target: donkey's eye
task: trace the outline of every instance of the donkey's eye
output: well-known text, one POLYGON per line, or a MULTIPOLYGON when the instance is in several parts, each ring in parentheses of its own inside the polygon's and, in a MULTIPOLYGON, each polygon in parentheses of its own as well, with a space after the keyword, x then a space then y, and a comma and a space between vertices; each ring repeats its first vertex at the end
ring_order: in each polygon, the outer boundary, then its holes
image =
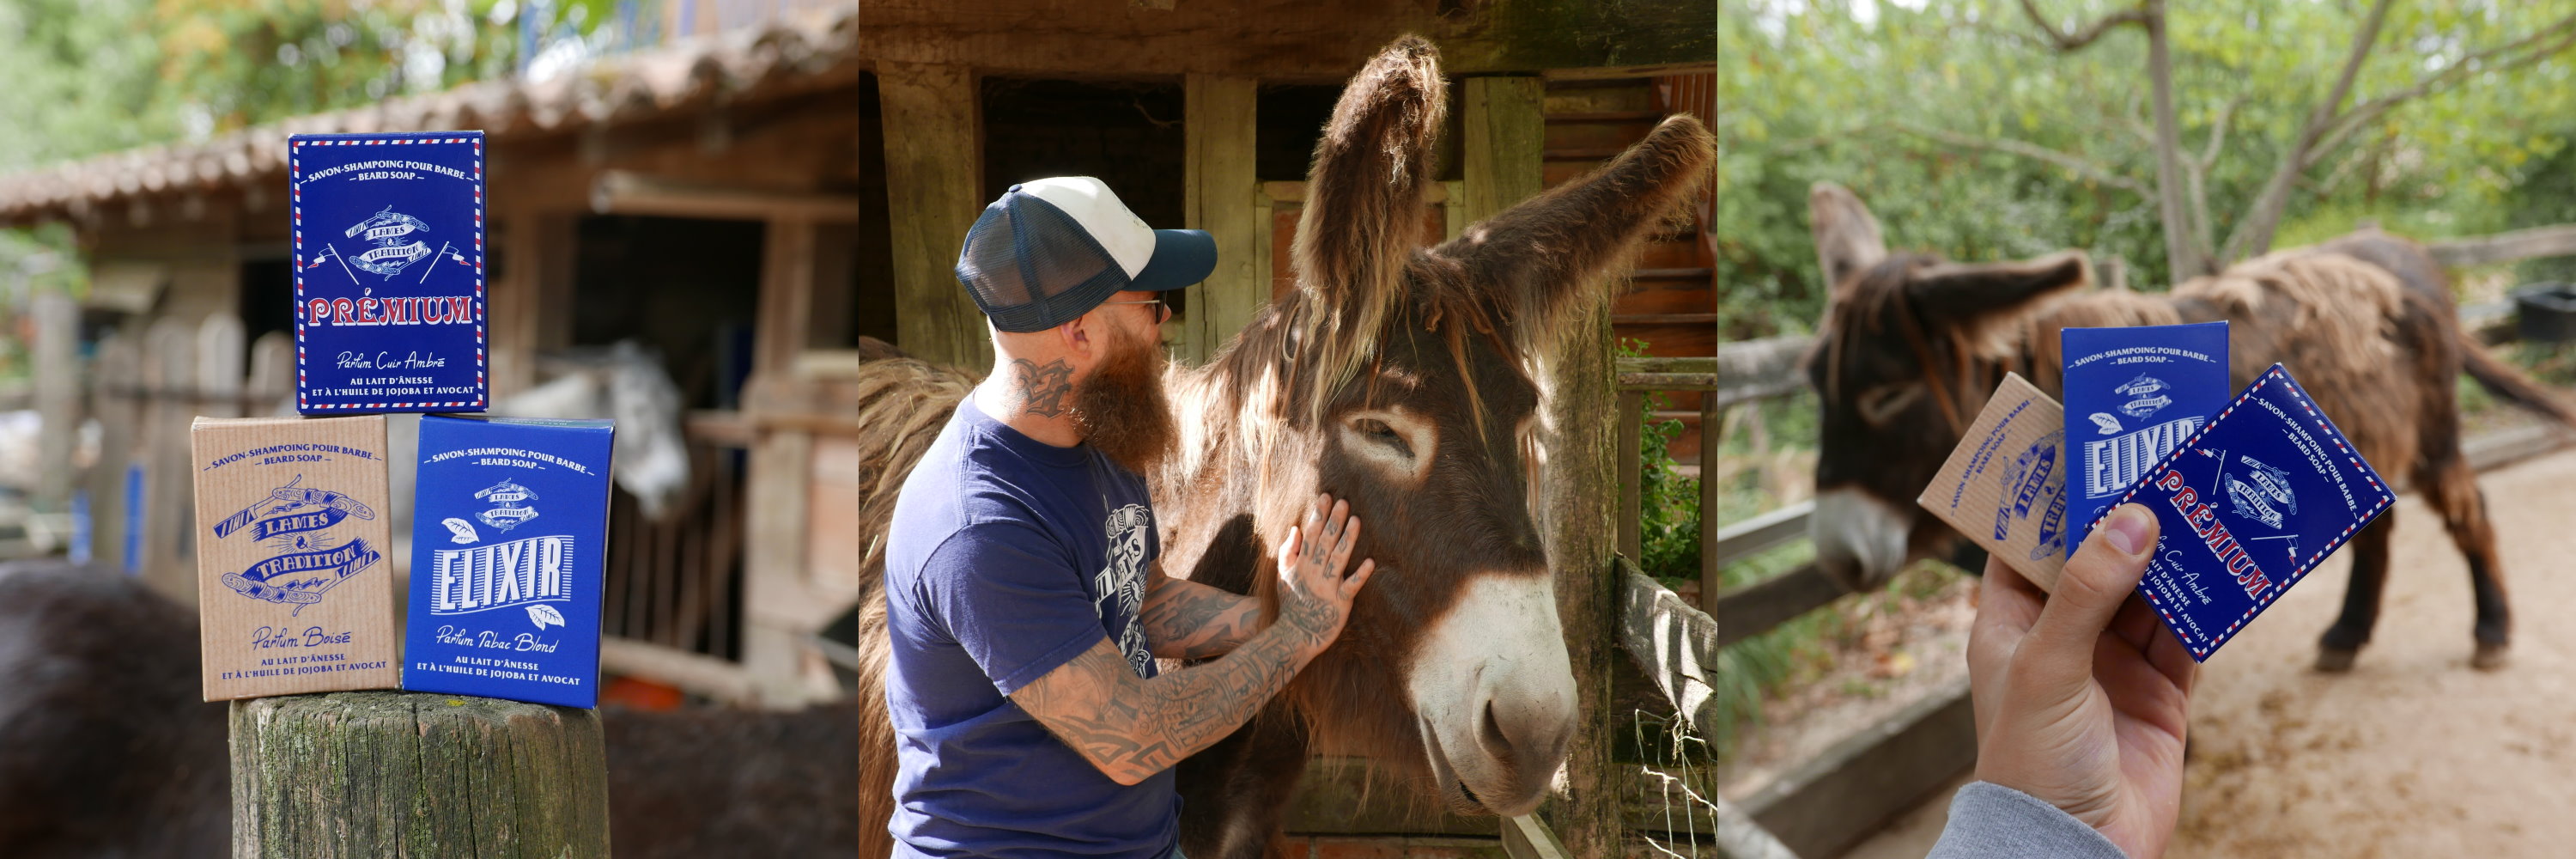
POLYGON ((1862 418, 1872 426, 1882 426, 1893 420, 1896 416, 1919 400, 1925 392, 1924 386, 1919 383, 1908 382, 1876 386, 1863 393, 1854 404, 1862 418))
POLYGON ((1385 445, 1408 457, 1413 455, 1410 445, 1404 437, 1385 422, 1377 419, 1362 418, 1354 422, 1354 428, 1372 441, 1385 445))

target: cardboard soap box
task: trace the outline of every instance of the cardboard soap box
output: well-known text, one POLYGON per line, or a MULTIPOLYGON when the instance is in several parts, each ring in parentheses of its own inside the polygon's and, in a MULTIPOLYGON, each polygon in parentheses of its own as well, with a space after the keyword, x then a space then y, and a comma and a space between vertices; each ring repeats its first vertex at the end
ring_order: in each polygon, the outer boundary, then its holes
POLYGON ((421 420, 403 687, 412 690, 474 695, 584 708, 596 706, 599 669, 600 610, 614 434, 612 422, 465 418, 430 415, 421 420))
POLYGON ((2052 591, 2065 561, 2067 495, 2066 487, 2064 411, 2061 406, 2018 374, 2008 374, 1917 501, 1923 507, 2045 591, 2052 591))
POLYGON ((386 418, 368 416, 321 419, 280 418, 196 419, 192 427, 204 695, 207 701, 315 692, 396 687, 399 680, 391 563, 384 557, 390 534, 386 418))

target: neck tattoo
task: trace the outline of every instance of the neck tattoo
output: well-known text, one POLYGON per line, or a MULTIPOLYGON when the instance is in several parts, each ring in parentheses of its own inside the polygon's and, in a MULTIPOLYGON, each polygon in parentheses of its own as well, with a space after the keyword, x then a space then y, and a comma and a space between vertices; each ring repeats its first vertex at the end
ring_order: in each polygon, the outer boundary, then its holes
POLYGON ((1065 400, 1072 390, 1070 378, 1072 369, 1064 360, 1058 359, 1042 366, 1027 359, 1013 359, 1015 381, 1022 409, 1029 413, 1050 418, 1062 416, 1066 411, 1065 400))

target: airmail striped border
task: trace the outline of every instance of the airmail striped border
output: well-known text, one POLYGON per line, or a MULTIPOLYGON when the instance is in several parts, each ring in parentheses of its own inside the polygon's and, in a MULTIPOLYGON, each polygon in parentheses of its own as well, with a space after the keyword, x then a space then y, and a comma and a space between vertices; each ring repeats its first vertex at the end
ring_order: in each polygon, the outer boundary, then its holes
POLYGON ((297 308, 295 318, 298 411, 335 410, 359 412, 397 410, 474 408, 488 408, 487 308, 488 304, 485 268, 484 134, 479 130, 412 133, 291 135, 289 139, 290 207, 293 226, 293 270, 297 308), (475 182, 474 199, 475 378, 486 396, 470 401, 429 401, 329 404, 314 405, 305 400, 307 355, 302 307, 305 301, 305 267, 300 190, 300 151, 307 146, 381 146, 386 145, 464 145, 472 147, 471 171, 475 182))
MULTIPOLYGON (((2160 480, 2185 453, 2196 450, 2201 439, 2274 380, 2283 383, 2292 401, 2317 423, 2323 434, 2379 495, 2354 524, 2348 526, 2294 567, 2287 577, 2205 644, 2183 641, 2197 662, 2203 660, 2277 599, 2394 502, 2394 496, 2378 477, 2376 470, 2352 452, 2342 432, 2315 408, 2313 401, 2280 364, 2274 364, 2189 439, 2134 485, 2084 529, 2087 534, 2143 488, 2160 480)), ((2139 590, 2180 641, 2180 623, 2151 589, 2139 590)))

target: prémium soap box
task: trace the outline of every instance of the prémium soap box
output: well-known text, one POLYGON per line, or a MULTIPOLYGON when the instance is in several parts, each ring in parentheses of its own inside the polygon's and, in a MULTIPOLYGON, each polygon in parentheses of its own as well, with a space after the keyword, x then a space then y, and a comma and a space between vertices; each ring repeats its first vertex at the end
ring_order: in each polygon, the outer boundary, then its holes
POLYGON ((2161 527, 2156 553, 2137 589, 2197 661, 2203 661, 2394 502, 2394 494, 2280 364, 2262 373, 2203 429, 2114 503, 2140 502, 2159 516, 2161 527))
POLYGON ((448 132, 290 135, 288 151, 294 268, 298 411, 304 414, 483 411, 487 406, 485 339, 483 134, 477 130, 448 132))
POLYGON ((612 422, 428 416, 420 424, 403 688, 588 708, 595 706, 598 692, 600 617, 614 435, 612 422))
POLYGON ((386 418, 366 416, 319 419, 284 418, 196 419, 191 429, 204 698, 208 701, 341 690, 393 688, 399 681, 391 563, 383 556, 390 534, 386 418))

